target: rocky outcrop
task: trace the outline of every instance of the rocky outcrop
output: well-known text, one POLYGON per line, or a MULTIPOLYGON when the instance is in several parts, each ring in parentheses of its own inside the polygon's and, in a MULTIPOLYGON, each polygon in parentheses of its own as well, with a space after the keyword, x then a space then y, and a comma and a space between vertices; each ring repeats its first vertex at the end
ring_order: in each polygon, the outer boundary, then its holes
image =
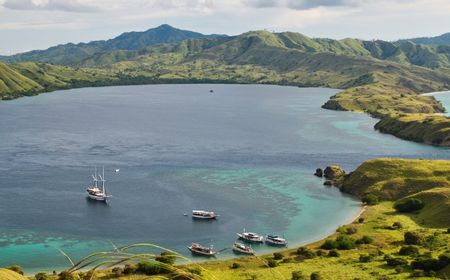
POLYGON ((333 180, 338 179, 344 176, 345 174, 345 172, 340 166, 336 165, 332 165, 326 167, 323 174, 326 179, 333 180))
POLYGON ((321 178, 322 176, 323 178, 323 170, 321 168, 317 168, 314 174, 316 176, 321 178))

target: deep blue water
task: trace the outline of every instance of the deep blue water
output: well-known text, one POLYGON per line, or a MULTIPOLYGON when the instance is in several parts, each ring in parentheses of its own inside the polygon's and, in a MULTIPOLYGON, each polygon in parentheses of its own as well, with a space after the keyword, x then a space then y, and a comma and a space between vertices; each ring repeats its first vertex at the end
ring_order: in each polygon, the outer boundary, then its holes
MULTIPOLYGON (((405 141, 373 131, 376 120, 363 114, 325 110, 319 107, 338 90, 315 88, 304 88, 255 85, 149 85, 78 89, 56 92, 0 103, 0 266, 19 263, 28 271, 61 269, 69 264, 57 249, 62 249, 75 259, 97 250, 112 248, 111 242, 118 245, 140 242, 157 243, 188 255, 187 247, 191 242, 212 243, 219 249, 230 247, 239 231, 244 228, 264 234, 271 233, 284 234, 292 246, 323 238, 342 224, 349 222, 360 210, 360 203, 333 188, 324 187, 321 180, 311 175, 315 168, 337 163, 350 171, 369 158, 393 156, 416 158, 450 158, 450 150, 405 141), (111 204, 92 203, 84 196, 94 166, 106 168, 107 185, 113 197, 111 204), (221 214, 217 222, 195 222, 182 214, 198 208, 213 209, 221 214)), ((266 252, 271 248, 259 245, 257 252, 266 252)), ((228 250, 221 257, 233 256, 228 250)))

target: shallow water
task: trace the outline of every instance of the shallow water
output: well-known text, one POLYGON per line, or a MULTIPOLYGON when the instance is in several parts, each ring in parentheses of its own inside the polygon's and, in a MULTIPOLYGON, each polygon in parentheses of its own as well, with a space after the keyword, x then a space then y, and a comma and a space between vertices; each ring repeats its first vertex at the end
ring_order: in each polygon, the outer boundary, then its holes
MULTIPOLYGON (((62 268, 69 265, 58 249, 77 259, 93 251, 113 248, 111 242, 118 246, 136 242, 156 243, 189 255, 186 246, 192 242, 213 243, 217 249, 229 248, 242 228, 264 234, 273 233, 285 235, 291 246, 321 239, 342 224, 349 222, 360 210, 360 203, 332 188, 324 187, 321 180, 311 175, 315 168, 337 163, 351 171, 366 159, 383 156, 398 156, 416 158, 450 158, 450 150, 408 142, 372 130, 376 120, 362 114, 324 110, 319 107, 337 90, 317 88, 305 88, 253 85, 149 85, 78 89, 56 92, 0 103, 0 188, 3 194, 0 198, 0 266, 19 263, 29 272, 62 268), (94 166, 106 166, 107 187, 114 198, 109 205, 88 201, 84 195, 94 166), (197 222, 183 215, 193 209, 213 209, 221 215, 217 221, 197 222)), ((263 245, 254 247, 260 253, 272 250, 263 245)), ((219 257, 232 257, 230 250, 222 252, 219 257)))

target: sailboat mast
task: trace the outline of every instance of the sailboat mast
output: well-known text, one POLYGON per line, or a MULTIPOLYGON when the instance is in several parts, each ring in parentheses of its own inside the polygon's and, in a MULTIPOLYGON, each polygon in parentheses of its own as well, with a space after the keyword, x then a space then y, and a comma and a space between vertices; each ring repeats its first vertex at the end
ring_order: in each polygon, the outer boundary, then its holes
POLYGON ((95 171, 94 186, 97 187, 98 187, 97 173, 97 169, 95 166, 95 171))
POLYGON ((105 191, 105 178, 104 171, 104 167, 103 165, 102 176, 102 191, 105 195, 106 194, 105 191))

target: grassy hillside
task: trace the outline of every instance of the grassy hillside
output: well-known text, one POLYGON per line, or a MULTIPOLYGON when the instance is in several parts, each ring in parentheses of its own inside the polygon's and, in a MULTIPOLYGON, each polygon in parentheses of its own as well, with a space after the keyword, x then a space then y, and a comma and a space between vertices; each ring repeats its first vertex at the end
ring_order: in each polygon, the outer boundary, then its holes
POLYGON ((0 268, 0 279, 3 280, 27 280, 27 278, 15 272, 8 269, 2 268, 0 268))
POLYGON ((10 67, 0 62, 0 98, 6 98, 13 95, 21 95, 32 94, 43 90, 43 87, 41 85, 16 71, 10 67))
POLYGON ((398 42, 410 41, 417 44, 430 45, 450 45, 450 32, 438 36, 432 37, 421 37, 417 38, 405 39, 397 41, 398 42))
POLYGON ((345 178, 342 188, 343 191, 362 197, 366 194, 376 194, 380 199, 395 200, 426 190, 433 188, 450 188, 450 175, 447 170, 450 170, 450 161, 428 160, 416 160, 383 158, 366 161, 345 178))

